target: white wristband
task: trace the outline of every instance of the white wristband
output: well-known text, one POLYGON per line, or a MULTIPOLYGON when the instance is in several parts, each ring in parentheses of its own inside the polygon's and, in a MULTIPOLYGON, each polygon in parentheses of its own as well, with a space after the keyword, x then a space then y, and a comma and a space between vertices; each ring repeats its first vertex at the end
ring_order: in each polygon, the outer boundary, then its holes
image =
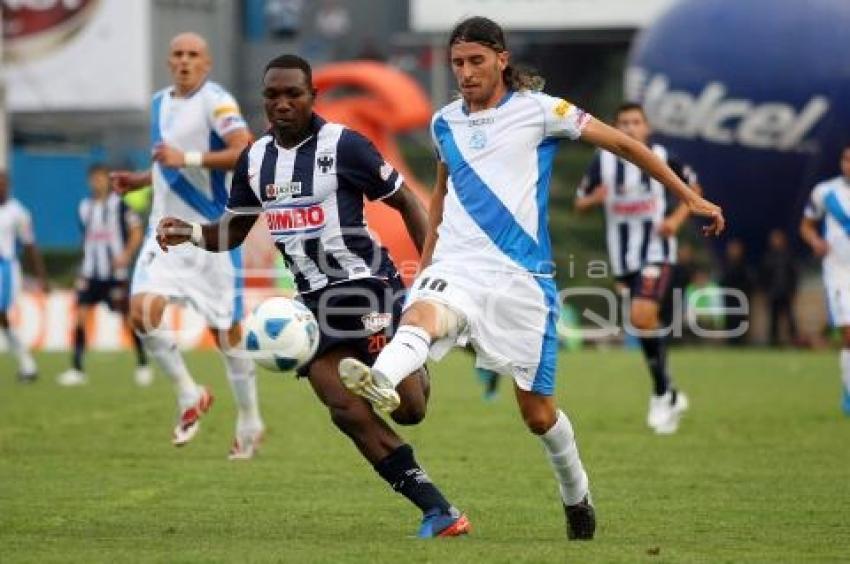
POLYGON ((199 223, 194 222, 190 223, 191 227, 191 231, 190 242, 194 245, 199 247, 203 247, 204 242, 203 238, 203 234, 202 227, 199 223))
POLYGON ((199 168, 203 166, 203 153, 199 151, 188 151, 184 153, 184 167, 199 168))

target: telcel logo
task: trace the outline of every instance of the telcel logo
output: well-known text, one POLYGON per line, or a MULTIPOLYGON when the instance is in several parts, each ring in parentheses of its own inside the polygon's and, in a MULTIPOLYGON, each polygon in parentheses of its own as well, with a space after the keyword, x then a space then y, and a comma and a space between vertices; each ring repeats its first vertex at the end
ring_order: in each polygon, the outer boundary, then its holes
POLYGON ((626 94, 628 99, 641 101, 655 130, 666 135, 688 139, 701 138, 710 142, 726 145, 738 144, 753 149, 768 149, 782 151, 800 150, 805 138, 828 111, 830 106, 829 100, 823 96, 813 96, 798 112, 792 105, 781 102, 756 103, 750 100, 727 97, 727 88, 723 83, 715 81, 707 83, 698 95, 682 90, 671 90, 669 78, 661 73, 650 77, 646 69, 639 67, 630 67, 626 76, 626 94))

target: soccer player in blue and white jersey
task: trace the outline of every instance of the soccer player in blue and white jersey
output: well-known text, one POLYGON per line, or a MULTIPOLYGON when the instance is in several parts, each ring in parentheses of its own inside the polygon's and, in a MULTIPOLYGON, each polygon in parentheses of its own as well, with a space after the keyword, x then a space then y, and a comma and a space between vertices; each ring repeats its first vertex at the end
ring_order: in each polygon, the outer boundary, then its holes
MULTIPOLYGON (((282 55, 268 63, 263 77, 265 112, 272 129, 243 153, 236 168, 226 214, 219 222, 203 225, 173 217, 162 219, 157 229, 163 249, 190 241, 202 248, 219 253, 239 246, 263 211, 271 236, 295 276, 300 299, 316 316, 320 329, 320 342, 315 356, 298 374, 308 379, 318 398, 326 405, 333 423, 347 435, 380 476, 424 513, 418 535, 424 538, 464 535, 470 529, 468 518, 449 503, 415 459, 413 450, 365 401, 348 391, 342 384, 338 370, 340 360, 350 355, 370 364, 395 332, 405 292, 399 274, 385 249, 370 236, 364 217, 364 198, 378 200, 398 210, 413 241, 421 251, 429 227, 426 211, 401 176, 363 136, 338 124, 326 122, 312 111, 315 95, 310 64, 295 55, 282 55)), ((414 424, 423 419, 429 391, 427 373, 418 367, 398 390, 406 404, 390 414, 398 424, 414 424)))
MULTIPOLYGON (((676 260, 677 248, 676 234, 688 215, 688 207, 682 203, 668 203, 668 194, 663 185, 628 160, 605 150, 598 150, 578 188, 575 204, 577 210, 582 212, 601 205, 605 209, 606 237, 610 263, 620 291, 629 304, 629 325, 637 331, 653 383, 653 392, 650 397, 647 423, 657 434, 672 434, 677 430, 681 416, 688 407, 687 396, 672 385, 667 360, 666 335, 658 334, 662 307, 670 297, 672 270, 676 260)), ((614 126, 630 137, 650 148, 655 155, 669 166, 689 187, 699 191, 695 173, 688 166, 683 164, 661 144, 650 144, 651 130, 642 106, 627 102, 617 109, 614 126)))
POLYGON ((823 259, 823 277, 831 322, 841 330, 842 344, 840 363, 842 382, 842 396, 841 405, 845 414, 850 416, 850 142, 842 150, 840 161, 841 175, 818 184, 813 190, 805 210, 800 229, 801 236, 816 256, 823 259), (818 227, 822 222, 823 226, 822 234, 818 227))
MULTIPOLYGON (((188 370, 174 340, 161 326, 164 309, 171 300, 189 303, 204 316, 224 354, 226 369, 238 410, 235 437, 230 455, 231 460, 251 458, 264 429, 259 412, 253 362, 230 351, 239 343, 242 312, 241 253, 212 255, 187 244, 167 254, 160 249, 152 232, 145 241, 136 264, 131 285, 130 317, 148 352, 174 382, 180 416, 173 432, 173 445, 185 445, 197 432, 201 415, 209 409, 213 397, 208 389, 197 385, 188 370)), ((153 202, 150 220, 153 225, 166 215, 177 215, 198 221, 214 221, 222 215, 228 197, 226 176, 252 137, 233 97, 219 85, 207 79, 212 64, 206 40, 194 33, 182 33, 171 41, 168 61, 174 85, 155 93, 152 105, 153 166, 150 171, 135 173, 124 171, 113 173, 114 185, 119 192, 153 184, 153 202)))
MULTIPOLYGON (((83 233, 83 257, 76 283, 77 295, 76 324, 74 334, 74 350, 71 368, 57 376, 57 382, 64 386, 75 386, 87 383, 83 362, 86 345, 85 325, 91 309, 99 303, 104 303, 113 311, 121 314, 128 322, 129 281, 128 277, 130 265, 143 239, 143 227, 141 218, 115 193, 110 190, 109 171, 103 164, 94 164, 89 168, 88 179, 91 195, 83 199, 78 208, 78 217, 83 233)), ((153 376, 139 337, 133 332, 133 344, 137 354, 136 383, 141 386, 150 385, 153 376)))
POLYGON ((401 326, 370 369, 354 358, 344 359, 339 368, 345 382, 380 409, 389 410, 403 402, 395 388, 431 357, 440 357, 450 346, 471 343, 477 355, 477 364, 514 378, 519 409, 530 432, 539 437, 554 470, 566 515, 568 539, 592 539, 595 529, 595 516, 590 498, 588 478, 581 461, 570 421, 554 400, 557 353, 556 324, 560 313, 547 224, 548 189, 554 155, 560 139, 582 139, 630 159, 675 192, 693 213, 713 218, 712 234, 724 228, 720 209, 696 195, 645 146, 598 121, 569 102, 538 92, 540 81, 511 67, 503 31, 493 20, 475 16, 456 25, 449 38, 450 63, 462 97, 437 111, 432 122, 432 133, 437 152, 437 182, 430 209, 429 237, 423 255, 424 269, 412 285, 401 326))
POLYGON ((10 325, 8 314, 20 289, 21 274, 15 246, 20 243, 40 281, 42 288, 46 291, 48 287, 43 260, 36 246, 30 214, 18 200, 10 196, 7 172, 0 170, 0 329, 6 339, 8 348, 16 357, 19 367, 18 377, 20 382, 33 382, 37 377, 37 366, 27 347, 10 325))

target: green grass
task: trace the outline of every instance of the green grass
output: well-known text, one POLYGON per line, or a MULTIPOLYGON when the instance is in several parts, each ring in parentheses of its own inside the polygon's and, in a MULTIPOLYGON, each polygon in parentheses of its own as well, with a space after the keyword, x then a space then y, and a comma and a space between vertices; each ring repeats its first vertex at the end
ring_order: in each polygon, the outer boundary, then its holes
POLYGON ((595 542, 567 544, 553 482, 539 444, 523 430, 507 388, 494 403, 482 402, 467 356, 454 355, 435 369, 431 410, 423 426, 404 431, 425 467, 452 500, 468 512, 476 529, 469 538, 424 542, 410 538, 418 523, 418 513, 391 491, 334 429, 305 382, 263 372, 262 405, 269 430, 262 456, 250 463, 229 463, 225 456, 231 436, 233 407, 217 356, 197 353, 188 358, 199 380, 212 384, 219 398, 194 442, 181 451, 169 446, 173 410, 170 386, 160 378, 151 389, 134 388, 129 354, 91 355, 89 387, 61 390, 52 376, 65 367, 66 355, 41 355, 43 379, 32 387, 15 384, 13 363, 5 356, 0 362, 0 562, 510 562, 743 562, 846 561, 850 548, 850 422, 838 410, 837 354, 820 353, 702 350, 676 350, 672 357, 673 369, 692 399, 692 410, 675 437, 655 437, 644 428, 648 383, 638 352, 585 352, 562 357, 558 397, 573 419, 591 476, 600 524, 595 542))

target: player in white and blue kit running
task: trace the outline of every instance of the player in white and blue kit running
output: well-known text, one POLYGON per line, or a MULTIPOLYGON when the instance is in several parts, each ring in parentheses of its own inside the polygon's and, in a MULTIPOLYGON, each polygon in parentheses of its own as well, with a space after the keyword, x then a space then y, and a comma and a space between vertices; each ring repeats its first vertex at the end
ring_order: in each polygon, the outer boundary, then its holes
POLYGON ((437 182, 430 209, 430 231, 423 254, 423 270, 412 285, 401 325, 392 341, 382 351, 371 370, 354 359, 344 359, 339 368, 344 381, 382 410, 393 409, 400 401, 395 388, 406 376, 424 364, 429 354, 437 359, 452 345, 472 344, 479 365, 513 377, 520 411, 529 430, 540 437, 558 482, 567 520, 567 534, 570 539, 592 539, 596 526, 586 473, 580 460, 571 423, 554 401, 557 348, 556 323, 560 312, 548 231, 548 190, 553 160, 560 139, 582 139, 630 159, 673 190, 695 214, 713 217, 712 233, 723 229, 721 209, 697 196, 645 146, 603 124, 569 102, 539 92, 539 77, 517 72, 510 64, 503 32, 496 22, 475 16, 456 25, 449 39, 450 63, 461 91, 461 98, 436 112, 431 127, 438 157, 437 182))
POLYGON ((20 267, 16 253, 16 246, 19 242, 30 261, 43 289, 47 289, 46 275, 42 258, 36 247, 30 214, 19 201, 9 195, 8 177, 6 171, 0 170, 0 328, 6 340, 8 348, 16 357, 19 367, 18 377, 20 382, 33 382, 37 376, 37 366, 31 354, 16 332, 11 326, 8 314, 20 289, 21 276, 20 267))
MULTIPOLYGON (((131 283, 130 317, 147 350, 174 382, 180 415, 173 434, 173 444, 180 446, 192 439, 198 429, 200 416, 209 409, 213 398, 208 389, 197 385, 191 376, 174 341, 161 326, 163 311, 170 300, 188 303, 204 316, 224 354, 226 367, 238 410, 236 435, 230 455, 231 459, 251 458, 263 431, 258 406, 253 362, 229 351, 240 342, 241 297, 241 255, 239 251, 217 255, 206 253, 191 245, 183 245, 166 254, 157 246, 154 234, 150 232, 141 250, 131 283)), ((172 39, 168 61, 175 84, 154 94, 152 108, 153 167, 146 173, 113 172, 114 183, 119 192, 153 183, 153 201, 150 223, 154 226, 163 216, 176 215, 198 221, 214 221, 222 215, 228 198, 227 177, 242 150, 251 143, 252 137, 233 97, 219 85, 208 80, 211 60, 205 39, 193 33, 183 33, 172 39)))
POLYGON ((840 164, 841 175, 818 184, 813 190, 805 210, 800 229, 801 237, 811 248, 814 254, 823 259, 823 277, 831 322, 836 327, 840 328, 842 337, 842 349, 840 355, 840 362, 842 378, 842 410, 850 417, 850 143, 843 148, 840 164), (823 232, 818 228, 823 222, 823 232))

